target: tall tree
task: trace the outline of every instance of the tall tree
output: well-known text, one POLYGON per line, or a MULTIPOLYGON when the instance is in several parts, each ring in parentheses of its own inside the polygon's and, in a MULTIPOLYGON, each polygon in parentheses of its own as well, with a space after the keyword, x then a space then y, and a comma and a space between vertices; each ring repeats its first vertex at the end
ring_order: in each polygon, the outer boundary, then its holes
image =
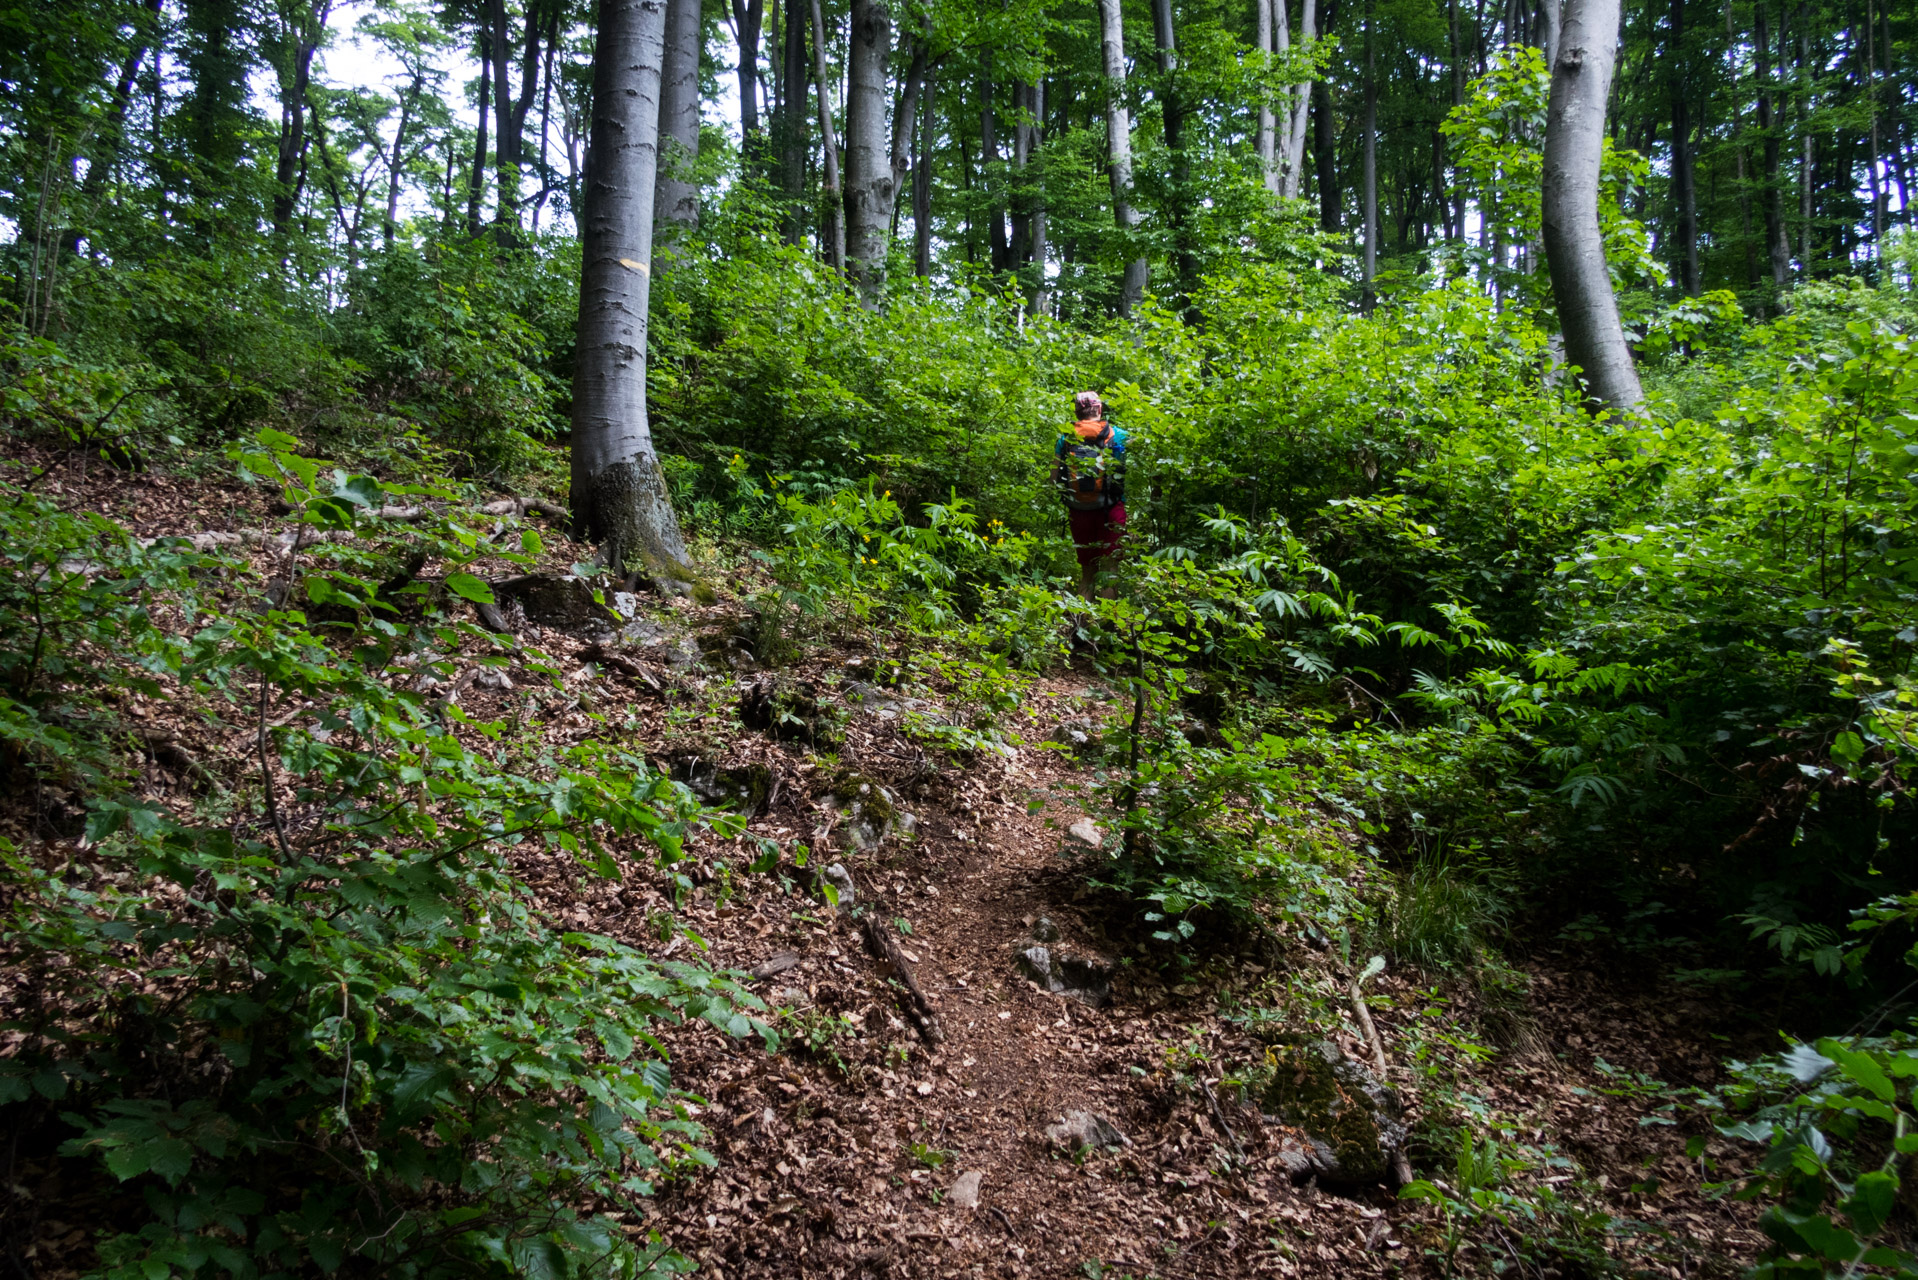
POLYGON ((780 28, 779 83, 782 92, 774 124, 774 142, 777 155, 779 189, 786 200, 786 213, 782 223, 782 234, 788 244, 798 244, 803 231, 804 218, 802 210, 811 127, 808 118, 808 87, 810 80, 807 59, 807 34, 810 18, 809 0, 787 0, 777 14, 780 28))
MULTIPOLYGON (((731 0, 738 56, 737 74, 743 149, 748 156, 757 158, 763 146, 759 116, 759 57, 765 0, 731 0)), ((805 95, 800 93, 802 109, 805 95)))
POLYGON ((840 166, 840 150, 833 123, 832 77, 829 71, 826 54, 828 43, 821 0, 810 0, 816 109, 822 144, 824 179, 823 187, 824 223, 821 234, 823 249, 830 264, 837 270, 844 270, 846 263, 845 209, 840 166))
POLYGON ((848 93, 846 114, 845 201, 847 267, 863 305, 876 308, 882 296, 896 183, 887 115, 890 100, 888 66, 891 52, 892 22, 886 0, 852 0, 849 27, 848 93))
MULTIPOLYGON (((1269 93, 1262 78, 1259 86, 1255 146, 1262 181, 1268 190, 1277 195, 1281 189, 1277 150, 1276 119, 1269 93)), ((1284 0, 1255 0, 1255 44, 1266 64, 1278 50, 1275 7, 1280 21, 1284 19, 1284 0)))
MULTIPOLYGON (((1197 323, 1200 317, 1190 301, 1198 286, 1198 262, 1192 241, 1193 223, 1193 196, 1189 158, 1185 142, 1186 110, 1180 76, 1172 0, 1153 0, 1152 8, 1159 76, 1163 135, 1173 165, 1165 200, 1173 243, 1173 254, 1177 293, 1175 306, 1187 323, 1197 323)), ((1270 0, 1282 17, 1284 0, 1270 0)))
POLYGON ((1363 42, 1364 46, 1362 150, 1362 307, 1369 312, 1374 303, 1379 236, 1377 161, 1377 79, 1374 29, 1375 17, 1371 0, 1367 0, 1364 18, 1363 42))
POLYGON ((581 292, 573 386, 571 505, 576 536, 601 544, 605 563, 628 580, 644 575, 664 584, 688 579, 689 561, 649 430, 646 393, 648 311, 665 19, 665 0, 600 0, 594 55, 592 114, 583 215, 581 292))
MULTIPOLYGON (((1106 126, 1113 209, 1116 225, 1128 239, 1141 219, 1134 205, 1134 179, 1129 112, 1125 102, 1126 77, 1123 22, 1120 0, 1098 0, 1106 126)), ((1126 317, 1143 297, 1148 281, 1149 262, 1142 256, 1128 260, 1122 274, 1118 312, 1126 317)))
MULTIPOLYGON (((1293 85, 1280 136, 1280 195, 1285 198, 1297 198, 1303 193, 1304 157, 1309 117, 1312 82, 1308 80, 1293 85)), ((1318 38, 1316 0, 1303 0, 1299 36, 1300 43, 1308 45, 1318 38)), ((1286 0, 1271 0, 1282 11, 1286 0)))
POLYGON ((1541 213, 1545 252, 1569 362, 1578 367, 1589 405, 1631 415, 1644 397, 1619 319, 1597 212, 1607 106, 1614 72, 1620 24, 1620 0, 1566 0, 1559 55, 1552 68, 1542 172, 1541 213))
POLYGON ((1672 125, 1672 190, 1676 228, 1677 271, 1686 294, 1696 296, 1701 290, 1695 174, 1690 103, 1689 46, 1685 24, 1685 0, 1672 0, 1670 11, 1670 46, 1667 51, 1672 125))
POLYGON ((700 0, 665 0, 667 11, 660 108, 660 146, 656 218, 673 227, 696 226, 699 215, 699 189, 693 170, 697 162, 700 137, 700 113, 699 68, 704 26, 700 0))
POLYGON ((1763 182, 1762 200, 1767 252, 1774 292, 1782 292, 1787 286, 1790 270, 1790 248, 1787 238, 1782 179, 1780 171, 1782 123, 1774 109, 1771 52, 1765 0, 1758 0, 1754 7, 1754 46, 1757 76, 1756 118, 1762 138, 1763 182))

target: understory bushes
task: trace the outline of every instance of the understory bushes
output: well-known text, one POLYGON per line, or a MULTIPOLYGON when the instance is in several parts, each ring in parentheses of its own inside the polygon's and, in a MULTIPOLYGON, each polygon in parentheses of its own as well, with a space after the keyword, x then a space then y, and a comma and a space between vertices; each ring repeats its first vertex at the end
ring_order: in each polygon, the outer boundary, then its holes
MULTIPOLYGON (((477 540, 457 505, 396 535, 366 513, 390 499, 448 501, 452 493, 322 470, 272 433, 235 455, 243 470, 274 485, 292 511, 283 574, 295 592, 275 606, 246 569, 166 540, 145 543, 103 517, 72 518, 8 480, 0 496, 7 559, 0 592, 0 767, 85 814, 78 844, 0 845, 0 1008, 9 1047, 0 1060, 0 1115, 27 1160, 83 1162, 121 1188, 100 1195, 103 1273, 116 1277, 362 1273, 408 1276, 655 1274, 685 1269, 678 1258, 618 1224, 662 1180, 709 1160, 652 1030, 661 1022, 700 1017, 732 1036, 771 1036, 755 998, 721 974, 644 955, 551 918, 515 872, 515 858, 559 859, 602 877, 652 863, 673 883, 692 826, 729 824, 627 750, 590 737, 564 749, 470 717, 433 687, 450 687, 460 646, 482 643, 482 662, 543 662, 456 619, 451 605, 488 597, 478 559, 530 562, 540 543, 529 528, 504 550, 477 540), (169 803, 133 798, 125 771, 149 751, 189 786, 169 803), (248 763, 242 777, 195 755, 199 724, 248 763), (143 717, 145 699, 164 700, 180 728, 143 717), (385 577, 403 536, 413 569, 385 577)), ((48 802, 35 821, 69 821, 48 802)))

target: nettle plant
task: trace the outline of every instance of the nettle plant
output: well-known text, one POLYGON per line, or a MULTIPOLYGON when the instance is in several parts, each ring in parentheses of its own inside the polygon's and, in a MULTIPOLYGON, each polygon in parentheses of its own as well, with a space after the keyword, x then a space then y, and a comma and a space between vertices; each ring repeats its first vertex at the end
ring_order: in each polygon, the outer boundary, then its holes
MULTIPOLYGON (((68 1125, 65 1157, 99 1162, 126 1190, 98 1248, 105 1275, 132 1280, 219 1273, 242 1276, 348 1271, 404 1276, 652 1274, 690 1269, 664 1246, 621 1225, 660 1181, 710 1163, 655 1028, 690 1017, 774 1045, 755 998, 722 973, 654 960, 615 940, 561 927, 515 874, 515 858, 565 857, 604 877, 647 859, 672 876, 694 825, 732 826, 629 752, 590 738, 566 749, 512 743, 503 724, 472 719, 451 698, 413 691, 423 671, 449 683, 461 644, 507 645, 452 617, 453 597, 490 598, 476 560, 531 561, 536 534, 494 542, 453 503, 394 532, 374 513, 393 493, 370 478, 329 474, 273 436, 239 460, 281 487, 301 536, 356 534, 303 547, 284 575, 296 584, 284 607, 224 609, 179 574, 155 584, 139 613, 173 610, 187 626, 165 635, 108 610, 48 645, 109 639, 116 617, 126 627, 123 655, 173 683, 176 704, 242 733, 252 771, 187 812, 101 787, 91 800, 82 849, 56 870, 4 843, 5 967, 19 977, 4 1013, 10 1048, 0 1063, 0 1106, 21 1131, 68 1125), (393 538, 404 538, 403 572, 382 580, 368 569, 394 559, 393 538)), ((92 581, 111 584, 146 572, 153 555, 122 533, 85 542, 92 581)), ((58 719, 55 699, 12 703, 10 716, 58 719)), ((74 524, 75 546, 40 544, 50 570, 96 529, 74 524)), ((34 641, 8 619, 8 650, 34 641)))

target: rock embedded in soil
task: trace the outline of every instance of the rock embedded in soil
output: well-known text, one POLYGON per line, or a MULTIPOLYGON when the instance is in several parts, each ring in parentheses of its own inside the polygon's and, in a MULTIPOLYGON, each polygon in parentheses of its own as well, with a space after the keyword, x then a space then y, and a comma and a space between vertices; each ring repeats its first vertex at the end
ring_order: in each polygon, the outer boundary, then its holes
POLYGON ((837 908, 842 913, 849 914, 857 901, 857 893, 850 873, 843 864, 835 862, 824 869, 821 874, 824 881, 832 886, 837 896, 837 908))
POLYGON ((596 589, 584 579, 570 574, 530 574, 493 583, 493 590, 500 605, 515 604, 526 622, 582 636, 607 634, 615 631, 620 621, 617 614, 595 598, 596 589))
POLYGON ((1099 828, 1088 818, 1082 818, 1070 825, 1067 830, 1067 836, 1069 840, 1093 849, 1102 847, 1103 835, 1099 828))
POLYGON ((1130 1146, 1131 1142, 1111 1121, 1100 1115, 1086 1110, 1070 1110, 1065 1113, 1060 1122, 1047 1128, 1044 1135, 1053 1145, 1065 1148, 1074 1153, 1117 1146, 1130 1146))
POLYGON ((1022 972, 1048 993, 1073 999, 1094 1008, 1102 1007, 1111 1000, 1110 965, 1056 952, 1053 948, 1034 942, 1016 953, 1015 963, 1022 972))
POLYGON ((982 1171, 973 1170, 962 1173, 952 1186, 948 1194, 947 1203, 956 1208, 974 1209, 978 1207, 981 1187, 984 1175, 982 1171))
POLYGON ((1307 1135, 1306 1152, 1317 1164, 1324 1164, 1324 1152, 1330 1153, 1330 1163, 1314 1169, 1327 1183, 1354 1185, 1375 1184, 1388 1179, 1392 1155, 1407 1139, 1395 1094, 1365 1067, 1345 1056, 1333 1042, 1323 1040, 1273 1049, 1274 1077, 1261 1099, 1262 1107, 1281 1123, 1307 1135))

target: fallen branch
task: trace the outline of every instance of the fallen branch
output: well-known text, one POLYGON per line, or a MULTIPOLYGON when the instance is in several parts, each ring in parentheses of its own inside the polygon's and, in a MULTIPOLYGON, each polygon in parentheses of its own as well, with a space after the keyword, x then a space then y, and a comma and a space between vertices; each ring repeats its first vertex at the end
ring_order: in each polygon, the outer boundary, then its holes
POLYGON ((664 689, 660 681, 646 666, 602 643, 596 643, 581 651, 581 657, 623 674, 644 684, 656 693, 663 693, 664 689))
POLYGON ((1244 1154, 1243 1146, 1225 1118, 1222 1108, 1208 1080, 1201 1076, 1199 1083, 1211 1111, 1212 1117, 1226 1139, 1230 1141, 1237 1155, 1243 1160, 1244 1154))
MULTIPOLYGON (((1357 1019, 1371 1052, 1374 1067, 1381 1084, 1385 1084, 1389 1068, 1382 1041, 1363 997, 1363 986, 1371 978, 1384 971, 1385 963, 1382 957, 1375 956, 1354 976, 1349 989, 1349 995, 1357 1019)), ((1401 1187, 1415 1181, 1415 1175, 1402 1149, 1395 1149, 1391 1154, 1393 1172, 1401 1187)))
POLYGON ((935 1008, 924 993, 896 943, 887 929, 875 904, 875 908, 867 911, 863 921, 863 931, 867 945, 874 955, 887 962, 905 987, 907 995, 901 1002, 922 1036, 931 1045, 943 1044, 945 1038, 935 1008))

